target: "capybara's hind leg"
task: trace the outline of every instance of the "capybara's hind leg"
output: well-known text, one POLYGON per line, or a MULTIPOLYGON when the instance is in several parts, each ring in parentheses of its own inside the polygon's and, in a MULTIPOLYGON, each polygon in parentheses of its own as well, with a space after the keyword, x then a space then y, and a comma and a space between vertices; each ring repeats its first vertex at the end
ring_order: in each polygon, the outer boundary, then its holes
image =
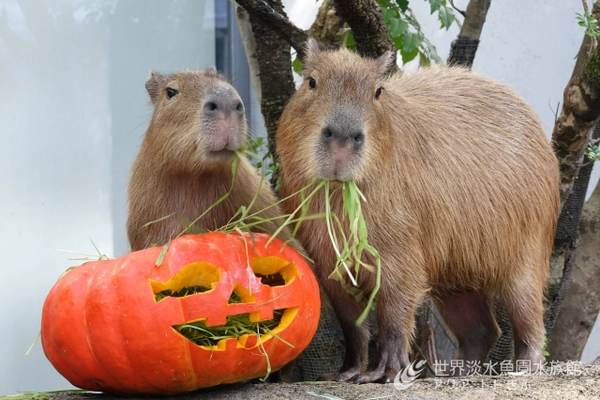
POLYGON ((360 326, 355 325, 357 320, 364 309, 364 304, 356 302, 354 298, 347 293, 337 281, 330 280, 325 282, 321 281, 334 309, 341 326, 344 335, 346 351, 343 365, 339 372, 326 374, 320 378, 324 380, 352 381, 363 371, 366 366, 368 355, 368 344, 370 336, 368 325, 364 323, 360 326))
POLYGON ((498 339, 500 332, 493 314, 491 303, 488 297, 477 292, 472 291, 451 294, 443 296, 437 296, 434 301, 448 327, 456 337, 458 344, 458 348, 453 358, 457 360, 462 360, 463 368, 456 368, 449 372, 454 375, 466 375, 475 371, 470 370, 477 363, 483 363, 492 347, 498 339))
POLYGON ((518 281, 513 284, 513 287, 506 291, 503 297, 512 326, 514 335, 515 357, 516 361, 524 361, 530 364, 533 372, 540 366, 543 361, 542 349, 544 344, 543 301, 543 288, 541 283, 535 282, 535 275, 529 274, 523 274, 518 281))

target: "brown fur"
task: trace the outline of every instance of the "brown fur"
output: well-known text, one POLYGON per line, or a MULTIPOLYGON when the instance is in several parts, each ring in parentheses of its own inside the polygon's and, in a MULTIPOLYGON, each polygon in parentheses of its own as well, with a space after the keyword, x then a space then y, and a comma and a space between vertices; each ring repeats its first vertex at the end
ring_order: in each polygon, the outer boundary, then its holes
MULTIPOLYGON (((308 184, 313 177, 355 181, 368 200, 363 205, 371 243, 380 251, 382 263, 381 287, 377 297, 376 313, 379 329, 379 363, 373 371, 364 372, 367 357, 368 327, 354 325, 365 304, 357 304, 337 282, 327 279, 336 262, 324 220, 305 222, 297 237, 315 263, 316 273, 333 303, 343 327, 347 346, 345 363, 336 379, 362 381, 391 380, 408 362, 409 341, 414 327, 414 311, 429 292, 459 342, 458 359, 483 361, 500 333, 490 308, 494 301, 505 302, 515 331, 515 358, 541 362, 544 334, 542 305, 559 204, 557 161, 533 110, 508 88, 460 68, 435 67, 385 78, 389 53, 376 60, 364 59, 348 51, 322 52, 311 41, 304 71, 305 81, 287 105, 280 122, 277 141, 282 170, 282 197, 288 196, 308 184), (324 128, 332 126, 353 138, 363 133, 364 143, 324 140, 324 128), (374 98, 378 88, 383 88, 378 99, 374 98)), ((374 288, 374 274, 366 272, 359 277, 360 286, 367 294, 374 288)), ((283 211, 292 212, 300 202, 298 196, 285 201, 283 211)), ((312 202, 312 212, 323 212, 323 195, 312 202)), ((340 198, 334 200, 333 210, 342 216, 340 198)))
MULTIPOLYGON (((127 223, 128 237, 133 251, 156 245, 161 245, 176 237, 185 228, 185 224, 193 221, 230 189, 232 180, 231 167, 235 151, 246 142, 247 129, 243 107, 238 94, 225 78, 212 69, 205 71, 189 71, 167 76, 154 72, 146 84, 154 110, 150 124, 145 134, 141 148, 133 166, 129 190, 129 215, 127 223), (167 88, 176 89, 178 94, 169 99, 166 94, 167 88), (171 217, 148 226, 143 225, 173 213, 171 217)), ((240 158, 234 187, 229 197, 194 225, 192 232, 201 232, 224 226, 240 207, 249 205, 260 187, 260 193, 252 210, 261 210, 275 203, 277 199, 264 181, 261 187, 261 180, 255 169, 246 158, 240 158)), ((273 234, 282 220, 263 224, 255 229, 273 234)), ((280 216, 280 208, 275 206, 261 213, 261 217, 268 218, 280 216)), ((285 229, 278 237, 285 241, 291 239, 289 232, 285 229)))

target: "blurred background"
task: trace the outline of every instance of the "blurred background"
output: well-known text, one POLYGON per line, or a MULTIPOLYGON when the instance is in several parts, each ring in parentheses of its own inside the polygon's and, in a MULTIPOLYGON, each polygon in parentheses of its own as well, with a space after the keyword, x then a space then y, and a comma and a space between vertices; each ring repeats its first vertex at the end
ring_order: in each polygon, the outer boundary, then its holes
MULTIPOLYGON (((225 0, 0 0, 0 182, 4 188, 0 193, 0 252, 6 258, 0 269, 0 280, 5 283, 0 293, 0 361, 0 396, 21 391, 48 391, 72 387, 49 365, 38 342, 27 358, 25 353, 38 334, 43 300, 51 287, 65 268, 82 263, 57 249, 96 253, 90 238, 102 253, 117 258, 129 250, 125 231, 127 185, 131 166, 152 112, 144 85, 151 69, 166 72, 215 66, 229 77, 243 98, 253 135, 265 135, 260 109, 253 94, 246 60, 235 17, 234 4, 225 0)), ((473 70, 512 87, 532 105, 542 119, 548 137, 553 127, 557 108, 571 74, 584 31, 575 22, 575 12, 581 12, 581 2, 562 2, 506 0, 492 2, 473 70)), ((410 3, 427 36, 444 60, 458 32, 457 25, 442 31, 436 18, 429 17, 429 3, 415 0, 410 3)), ((313 0, 283 0, 289 17, 303 29, 310 27, 320 3, 313 0)), ((594 329, 581 360, 589 362, 600 355, 600 330, 594 329)), ((596 167, 588 193, 593 190, 600 174, 596 167)), ((464 9, 468 0, 455 0, 455 6, 464 9)), ((415 70, 416 63, 405 68, 415 70)))

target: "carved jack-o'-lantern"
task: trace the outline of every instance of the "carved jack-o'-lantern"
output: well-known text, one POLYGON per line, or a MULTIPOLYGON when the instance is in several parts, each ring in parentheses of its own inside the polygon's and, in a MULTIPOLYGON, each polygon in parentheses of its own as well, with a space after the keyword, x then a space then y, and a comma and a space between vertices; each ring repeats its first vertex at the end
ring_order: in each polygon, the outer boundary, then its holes
POLYGON ((45 354, 57 370, 74 385, 84 389, 125 393, 149 393, 176 394, 206 387, 264 376, 269 364, 273 372, 294 359, 309 343, 317 328, 320 307, 319 290, 311 270, 299 254, 276 239, 265 248, 269 236, 263 234, 245 235, 217 233, 208 233, 203 235, 188 235, 172 241, 160 267, 154 266, 162 248, 153 248, 131 253, 119 259, 87 263, 68 272, 51 290, 44 304, 42 318, 42 343, 45 354), (183 334, 188 331, 202 332, 225 326, 236 316, 245 317, 259 331, 222 339, 217 335, 200 342, 183 334), (260 330, 260 321, 271 322, 270 328, 260 330), (204 288, 200 292, 190 288, 204 288))

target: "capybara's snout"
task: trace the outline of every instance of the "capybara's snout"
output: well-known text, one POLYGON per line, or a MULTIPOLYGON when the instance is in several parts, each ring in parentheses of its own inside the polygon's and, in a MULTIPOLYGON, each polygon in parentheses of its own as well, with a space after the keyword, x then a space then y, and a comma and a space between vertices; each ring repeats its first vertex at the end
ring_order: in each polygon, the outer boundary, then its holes
POLYGON ((212 88, 202 99, 201 116, 203 131, 208 137, 208 149, 209 153, 216 153, 226 151, 233 151, 237 150, 244 144, 246 135, 244 114, 245 110, 241 98, 235 89, 226 83, 219 83, 212 88))

